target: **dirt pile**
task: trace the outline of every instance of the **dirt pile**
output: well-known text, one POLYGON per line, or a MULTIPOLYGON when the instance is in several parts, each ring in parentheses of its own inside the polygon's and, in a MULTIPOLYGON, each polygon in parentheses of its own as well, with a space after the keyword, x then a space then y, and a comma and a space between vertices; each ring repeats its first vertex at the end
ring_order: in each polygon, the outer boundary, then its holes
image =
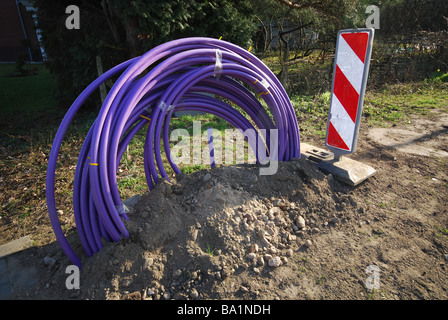
POLYGON ((90 284, 85 297, 104 299, 122 299, 127 295, 157 299, 211 299, 252 297, 271 299, 276 298, 276 293, 271 290, 274 279, 271 274, 275 268, 289 264, 298 250, 305 250, 312 244, 312 236, 327 226, 338 217, 327 217, 324 212, 334 204, 327 178, 312 164, 304 160, 297 160, 280 164, 278 172, 272 176, 258 176, 258 166, 232 166, 197 172, 189 176, 181 175, 170 181, 164 180, 151 192, 142 197, 131 214, 127 226, 130 233, 130 239, 111 245, 87 262, 82 279, 90 284), (253 278, 260 277, 257 289, 253 288, 253 278))
MULTIPOLYGON (((281 287, 281 279, 277 279, 276 272, 284 266, 288 270, 294 266, 301 253, 313 246, 313 239, 316 235, 324 233, 343 219, 345 214, 333 215, 335 205, 347 213, 347 206, 357 210, 354 199, 338 199, 334 190, 345 186, 318 170, 317 166, 306 160, 299 159, 280 163, 277 173, 271 176, 259 176, 259 166, 253 165, 230 166, 196 172, 190 175, 179 175, 169 181, 164 180, 152 191, 143 196, 129 214, 130 220, 125 223, 131 237, 115 243, 107 243, 95 256, 84 259, 80 277, 80 290, 66 290, 65 284, 66 273, 54 272, 49 282, 59 292, 61 298, 100 299, 223 299, 238 299, 253 298, 268 299, 281 298, 282 294, 271 288, 281 287)), ((60 260, 55 268, 64 269, 60 260)))

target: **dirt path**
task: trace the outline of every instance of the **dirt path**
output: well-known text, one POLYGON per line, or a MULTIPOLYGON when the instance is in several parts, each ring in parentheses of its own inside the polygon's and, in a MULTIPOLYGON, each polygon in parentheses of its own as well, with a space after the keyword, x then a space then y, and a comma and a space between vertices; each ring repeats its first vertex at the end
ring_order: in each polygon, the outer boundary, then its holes
MULTIPOLYGON (((352 188, 319 171, 314 164, 304 159, 281 163, 275 176, 259 176, 257 166, 228 167, 198 172, 159 184, 154 191, 143 196, 132 211, 127 227, 132 236, 117 243, 106 243, 99 253, 90 258, 84 257, 80 277, 80 289, 67 290, 66 285, 68 260, 55 243, 42 247, 31 248, 16 255, 22 264, 33 265, 41 280, 36 286, 25 288, 15 287, 14 299, 286 299, 448 299, 448 172, 446 115, 435 115, 429 120, 415 119, 408 125, 388 130, 362 127, 357 152, 349 157, 374 167, 378 173, 358 186, 352 188)), ((69 238, 77 252, 83 252, 76 235, 69 238)), ((317 140, 314 145, 322 147, 317 140)))

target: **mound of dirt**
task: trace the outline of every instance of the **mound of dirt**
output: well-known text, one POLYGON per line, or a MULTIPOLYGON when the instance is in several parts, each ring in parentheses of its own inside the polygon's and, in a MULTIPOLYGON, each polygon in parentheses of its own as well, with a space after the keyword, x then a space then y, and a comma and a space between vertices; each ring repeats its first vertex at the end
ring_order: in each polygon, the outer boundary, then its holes
MULTIPOLYGON (((289 292, 272 290, 286 285, 279 274, 293 273, 302 254, 313 247, 313 237, 326 232, 344 218, 344 212, 337 216, 333 215, 335 203, 347 212, 348 206, 356 210, 357 203, 349 198, 342 201, 335 199, 335 190, 345 186, 318 170, 316 165, 304 159, 295 159, 289 162, 280 162, 277 174, 270 176, 260 176, 258 165, 231 166, 199 171, 189 175, 181 174, 170 180, 162 180, 154 190, 142 196, 134 208, 130 208, 129 219, 125 224, 131 236, 118 242, 105 242, 103 248, 91 258, 84 257, 80 275, 80 290, 67 290, 65 282, 68 275, 64 272, 64 259, 50 257, 51 278, 47 272, 47 286, 52 285, 52 295, 60 298, 97 299, 266 299, 284 298, 289 292)), ((26 296, 38 296, 45 299, 45 289, 33 293, 27 292, 26 296)), ((76 239, 72 240, 72 245, 78 250, 82 250, 76 239)))

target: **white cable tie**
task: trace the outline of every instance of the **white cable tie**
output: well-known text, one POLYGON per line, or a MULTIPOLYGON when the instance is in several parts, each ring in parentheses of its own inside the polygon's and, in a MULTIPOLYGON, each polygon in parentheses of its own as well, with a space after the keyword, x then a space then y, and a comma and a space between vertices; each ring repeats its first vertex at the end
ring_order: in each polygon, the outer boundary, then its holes
POLYGON ((130 212, 127 206, 122 203, 121 205, 117 205, 115 206, 119 215, 122 216, 123 216, 130 212))
POLYGON ((148 114, 152 114, 152 110, 153 111, 151 106, 150 105, 146 105, 144 108, 144 109, 148 114))
POLYGON ((218 79, 219 79, 222 72, 223 67, 222 62, 222 52, 220 49, 216 49, 216 55, 214 71, 213 76, 218 79))
POLYGON ((159 102, 158 107, 161 111, 165 111, 166 107, 167 109, 167 105, 164 101, 160 101, 162 102, 159 102))
POLYGON ((265 79, 264 79, 260 82, 266 89, 267 90, 268 90, 270 86, 269 82, 265 79))

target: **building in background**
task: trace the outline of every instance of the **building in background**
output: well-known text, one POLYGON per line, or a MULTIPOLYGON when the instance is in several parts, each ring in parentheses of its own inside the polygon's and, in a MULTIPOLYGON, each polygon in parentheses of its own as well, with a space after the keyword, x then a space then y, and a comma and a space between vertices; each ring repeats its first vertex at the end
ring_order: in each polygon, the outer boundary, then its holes
POLYGON ((41 62, 45 56, 44 52, 40 45, 39 38, 39 33, 35 26, 35 14, 36 10, 33 6, 33 1, 27 0, 0 0, 0 62, 15 62, 20 58, 32 62, 41 62))

